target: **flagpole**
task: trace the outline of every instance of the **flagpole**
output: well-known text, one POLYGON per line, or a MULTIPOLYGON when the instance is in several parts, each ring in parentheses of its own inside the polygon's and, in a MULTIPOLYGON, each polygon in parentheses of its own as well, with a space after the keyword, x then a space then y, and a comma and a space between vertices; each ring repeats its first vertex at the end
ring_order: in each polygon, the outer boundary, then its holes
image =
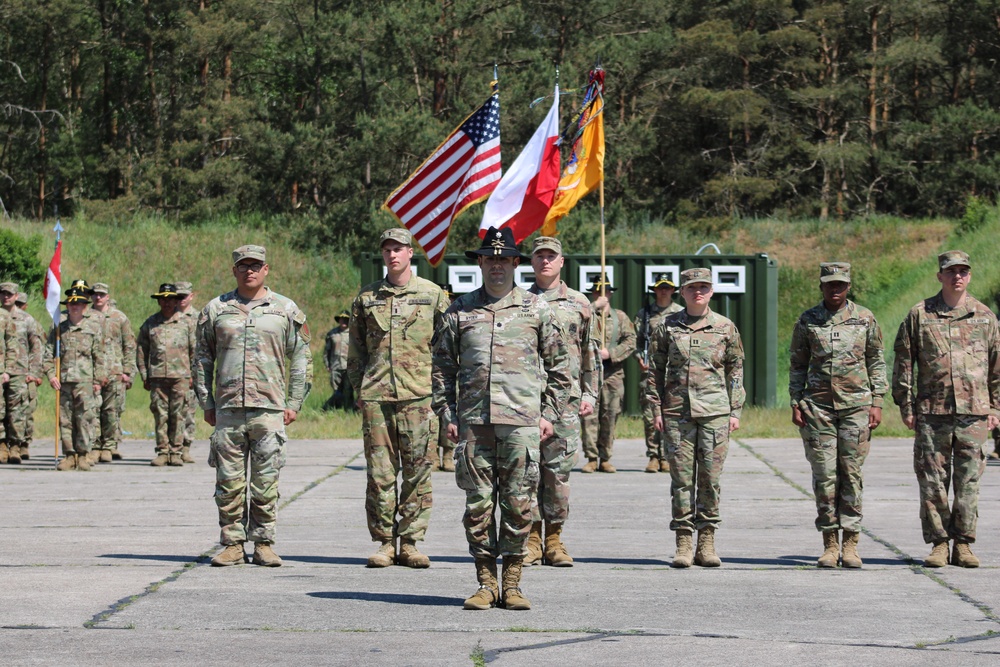
POLYGON ((606 347, 607 343, 607 317, 610 310, 610 290, 608 290, 606 275, 606 242, 605 227, 604 204, 604 182, 602 178, 599 184, 599 204, 601 228, 601 282, 604 284, 602 288, 608 302, 608 307, 602 310, 602 348, 606 347))
MULTIPOLYGON (((60 388, 56 389, 55 398, 55 423, 54 458, 58 461, 59 457, 60 441, 60 408, 61 386, 61 330, 59 315, 59 311, 57 306, 56 312, 57 314, 53 322, 55 329, 55 377, 60 384, 60 388)), ((58 215, 58 204, 56 204, 56 210, 57 222, 54 230, 56 234, 56 239, 55 246, 58 250, 63 228, 60 223, 58 215)), ((60 256, 59 269, 60 283, 61 281, 61 253, 60 256)))

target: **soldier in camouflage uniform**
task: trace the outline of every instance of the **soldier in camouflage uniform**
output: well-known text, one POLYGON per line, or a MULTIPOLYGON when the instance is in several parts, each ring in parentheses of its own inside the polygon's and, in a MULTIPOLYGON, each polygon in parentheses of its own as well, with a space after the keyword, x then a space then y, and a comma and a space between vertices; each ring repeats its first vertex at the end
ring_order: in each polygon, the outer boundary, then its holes
MULTIPOLYGON (((439 417, 432 422, 432 430, 431 443, 437 442, 437 446, 430 449, 428 458, 431 462, 432 467, 446 472, 455 472, 454 455, 455 444, 447 438, 447 426, 439 417)), ((450 306, 456 296, 451 284, 445 283, 439 285, 446 297, 446 306, 450 306)))
POLYGON ((21 460, 29 460, 29 446, 33 440, 34 426, 34 414, 37 408, 37 390, 42 382, 42 361, 44 354, 45 335, 40 325, 27 311, 28 295, 24 292, 19 292, 15 302, 18 308, 26 316, 28 323, 30 354, 33 366, 37 370, 33 372, 34 382, 27 382, 28 400, 25 418, 25 438, 20 448, 21 460))
POLYGON ((530 609, 530 604, 519 589, 526 544, 532 521, 532 500, 539 482, 540 444, 555 435, 554 426, 569 403, 572 381, 570 356, 559 321, 547 301, 514 285, 514 272, 521 258, 510 229, 489 228, 479 250, 465 253, 479 262, 484 286, 459 298, 449 307, 442 325, 435 334, 433 383, 435 412, 446 420, 448 437, 455 443, 456 482, 466 493, 466 509, 463 522, 481 587, 464 603, 465 609, 488 609, 502 599, 507 609, 530 609), (498 584, 496 558, 503 555, 502 595, 498 584), (499 503, 500 517, 493 516, 499 503))
POLYGON ((561 325, 570 357, 570 371, 572 378, 569 399, 564 410, 553 424, 555 435, 540 443, 540 476, 538 489, 532 504, 532 523, 524 564, 529 566, 541 562, 558 567, 572 567, 573 561, 561 539, 561 532, 569 513, 570 488, 569 477, 581 446, 581 417, 593 414, 599 390, 600 362, 591 337, 592 318, 589 299, 581 293, 568 287, 560 278, 564 260, 561 243, 557 238, 541 236, 534 240, 531 259, 535 282, 528 291, 539 296, 547 302, 561 325), (545 532, 543 549, 542 523, 543 519, 545 532))
POLYGON ((255 543, 253 562, 262 566, 279 567, 283 562, 274 552, 279 473, 286 460, 286 427, 296 419, 306 397, 309 357, 309 333, 304 313, 291 300, 271 291, 264 283, 269 272, 264 246, 244 245, 232 252, 233 272, 238 288, 211 300, 198 319, 195 388, 207 423, 215 428, 210 441, 209 465, 217 469, 215 496, 224 550, 212 559, 212 566, 241 565, 245 559, 243 543, 248 539, 255 543), (249 495, 247 499, 247 466, 249 461, 249 495))
POLYGON ((347 363, 349 347, 349 326, 351 314, 345 310, 336 316, 337 325, 328 332, 326 336, 323 356, 324 366, 328 372, 332 394, 324 407, 328 409, 342 409, 347 407, 348 388, 347 363))
POLYGON ((591 299, 594 322, 593 337, 597 344, 603 367, 598 406, 596 412, 582 417, 582 445, 588 461, 580 471, 588 474, 597 471, 614 474, 617 470, 611 462, 617 420, 623 406, 624 396, 624 362, 636 349, 636 332, 627 314, 620 310, 611 308, 609 294, 615 290, 610 283, 599 280, 591 285, 588 295, 591 299))
MULTIPOLYGON (((0 305, 9 316, 15 327, 17 342, 17 354, 13 363, 5 364, 9 379, 3 386, 6 415, 3 427, 6 433, 6 443, 0 443, 0 463, 18 464, 28 457, 27 436, 27 427, 30 402, 30 387, 36 387, 36 382, 41 376, 44 342, 43 335, 36 321, 26 312, 16 306, 16 299, 19 291, 16 283, 0 283, 0 305)), ((12 347, 8 354, 12 354, 15 348, 12 347)))
MULTIPOLYGON (((3 386, 3 394, 7 393, 11 377, 10 372, 16 370, 21 354, 15 322, 6 309, 0 309, 0 382, 3 386)), ((0 463, 7 463, 9 459, 10 446, 13 442, 7 429, 6 408, 6 403, 0 395, 0 463)), ((18 463, 20 450, 18 446, 17 453, 18 463)))
POLYGON ((820 267, 820 287, 824 301, 803 313, 794 327, 790 349, 789 390, 793 423, 800 428, 806 455, 812 469, 813 487, 818 515, 815 524, 823 537, 824 551, 818 560, 818 567, 836 568, 839 559, 844 567, 857 568, 863 565, 856 548, 861 530, 863 481, 861 468, 870 449, 870 433, 881 423, 883 398, 888 388, 881 330, 872 312, 847 299, 851 281, 850 263, 823 263, 820 267), (843 555, 839 546, 840 529, 843 533, 843 555))
POLYGON ((50 332, 45 350, 43 370, 51 386, 59 393, 60 411, 59 428, 64 457, 56 466, 57 470, 90 470, 88 456, 95 434, 101 389, 108 379, 106 357, 108 345, 102 315, 89 309, 91 291, 84 281, 75 281, 66 294, 67 298, 62 303, 68 308, 60 319, 59 332, 60 365, 57 378, 55 359, 57 338, 55 328, 50 332))
POLYGON ((671 475, 672 515, 670 529, 675 531, 677 550, 672 565, 676 567, 689 567, 692 563, 692 532, 698 530, 697 552, 693 563, 704 567, 716 567, 722 564, 714 549, 714 536, 719 523, 720 478, 728 449, 730 433, 738 429, 745 396, 743 381, 744 354, 739 332, 732 321, 712 311, 709 306, 713 292, 711 271, 706 268, 692 268, 681 273, 681 292, 686 305, 684 310, 667 317, 653 334, 646 397, 658 410, 654 426, 663 432, 671 475))
POLYGON ((648 461, 645 473, 670 472, 663 445, 663 436, 654 427, 656 411, 645 399, 646 392, 645 375, 648 370, 649 345, 652 334, 667 316, 683 309, 681 305, 672 301, 677 287, 668 273, 658 275, 654 283, 649 289, 654 294, 655 300, 652 304, 648 303, 638 312, 634 321, 634 326, 637 333, 636 356, 643 374, 643 378, 640 383, 640 400, 642 404, 644 431, 648 461))
POLYGON ((179 299, 174 284, 163 283, 151 298, 156 299, 160 309, 143 323, 139 331, 136 364, 145 389, 150 391, 150 410, 154 416, 156 440, 155 455, 150 466, 183 466, 182 453, 187 392, 193 383, 193 370, 195 363, 195 331, 190 327, 189 319, 178 311, 179 299))
MULTIPOLYGON (((191 385, 185 395, 183 441, 181 452, 181 459, 184 464, 193 464, 196 460, 191 456, 190 451, 196 433, 195 416, 197 400, 192 381, 191 385)), ((192 305, 195 295, 192 284, 187 281, 174 282, 179 300, 178 311, 186 320, 193 333, 197 329, 198 312, 192 305)))
POLYGON ((921 504, 920 513, 924 541, 934 545, 924 564, 929 567, 942 567, 948 563, 949 540, 955 541, 950 562, 963 567, 978 567, 980 563, 969 546, 976 541, 980 479, 985 469, 989 430, 997 426, 1000 409, 1000 328, 993 312, 966 292, 972 275, 968 254, 957 250, 940 254, 937 278, 943 287, 939 293, 915 305, 901 324, 894 344, 895 358, 892 393, 905 425, 916 432, 914 447, 914 469, 918 480, 921 504), (954 484, 953 506, 949 507, 948 492, 954 484))
POLYGON ((437 285, 413 274, 410 264, 413 252, 409 230, 394 227, 381 234, 380 245, 387 277, 362 288, 352 305, 347 372, 363 412, 363 429, 367 471, 366 510, 370 535, 380 546, 368 559, 368 567, 385 567, 394 563, 415 568, 429 567, 429 558, 417 550, 416 542, 423 540, 429 523, 432 501, 431 466, 428 456, 434 415, 431 409, 431 339, 446 308, 446 297, 437 285), (401 542, 397 553, 396 538, 401 542))
POLYGON ((100 433, 90 453, 90 463, 109 462, 123 458, 118 450, 122 436, 120 423, 125 404, 125 393, 132 386, 135 373, 134 362, 136 351, 136 342, 129 319, 122 311, 111 305, 108 284, 95 283, 92 288, 92 309, 105 316, 105 325, 109 346, 107 357, 109 380, 102 390, 99 418, 100 433))

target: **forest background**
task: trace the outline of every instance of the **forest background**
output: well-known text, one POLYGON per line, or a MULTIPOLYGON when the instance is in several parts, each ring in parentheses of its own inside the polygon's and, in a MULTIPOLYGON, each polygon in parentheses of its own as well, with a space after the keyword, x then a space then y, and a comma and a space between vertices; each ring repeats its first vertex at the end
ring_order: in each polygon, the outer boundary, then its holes
MULTIPOLYGON (((545 114, 554 83, 558 65, 564 123, 580 99, 575 93, 598 58, 606 71, 606 185, 609 252, 690 252, 710 240, 735 253, 769 252, 780 263, 780 351, 796 315, 816 300, 815 265, 825 259, 849 259, 856 264, 856 298, 876 307, 889 344, 905 309, 935 287, 932 256, 953 243, 981 253, 972 292, 990 304, 1000 282, 989 263, 997 257, 1000 122, 1000 1, 747 0, 694 3, 684 0, 595 0, 591 2, 486 0, 270 0, 4 0, 0 5, 0 202, 5 225, 26 239, 48 232, 57 213, 69 223, 63 275, 112 282, 136 327, 148 313, 150 288, 183 272, 207 299, 230 285, 218 258, 252 234, 275 248, 285 270, 273 272, 277 286, 306 306, 318 337, 358 287, 353 258, 372 249, 381 230, 395 224, 380 204, 455 126, 488 96, 495 62, 500 74, 504 165, 508 167, 545 114)), ((600 238, 596 197, 589 197, 559 227, 567 252, 595 252, 600 238)), ((454 226, 451 247, 460 250, 475 244, 479 208, 473 207, 454 226)), ((786 429, 784 409, 762 428, 761 435, 786 429)), ((35 245, 43 267, 52 246, 35 245)), ((786 359, 779 371, 779 396, 788 371, 786 359)))

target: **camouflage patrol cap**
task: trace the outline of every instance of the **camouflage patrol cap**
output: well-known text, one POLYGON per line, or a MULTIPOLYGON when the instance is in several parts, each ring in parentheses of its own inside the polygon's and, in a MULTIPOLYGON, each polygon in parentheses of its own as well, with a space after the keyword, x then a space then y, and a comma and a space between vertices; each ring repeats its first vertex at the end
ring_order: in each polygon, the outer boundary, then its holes
POLYGON ((110 294, 109 286, 104 283, 95 283, 92 288, 92 293, 101 294, 110 294))
POLYGON ((968 254, 962 251, 955 250, 942 253, 938 256, 939 268, 940 272, 952 266, 963 265, 971 268, 971 266, 968 254))
POLYGON ((532 251, 532 255, 541 250, 549 250, 560 255, 562 254, 562 245, 560 240, 554 237, 540 236, 533 241, 532 251))
POLYGON ((176 290, 177 296, 186 296, 192 293, 193 289, 192 283, 184 281, 179 281, 174 283, 176 290))
POLYGON ((255 245, 243 245, 232 252, 233 266, 246 259, 255 259, 260 261, 266 263, 266 251, 263 246, 255 245))
POLYGON ((827 262, 820 265, 820 283, 839 282, 851 283, 851 264, 844 262, 827 262))
POLYGON ((0 284, 0 292, 7 292, 13 294, 17 294, 19 291, 19 287, 17 283, 11 282, 4 282, 0 284))
POLYGON ((711 285, 713 283, 711 270, 707 268, 691 268, 680 273, 681 287, 696 283, 707 283, 711 285))
POLYGON ((15 301, 16 304, 26 304, 28 301, 28 295, 24 292, 19 292, 15 301))
POLYGON ((408 229, 397 227, 385 230, 380 236, 379 245, 380 248, 386 241, 391 240, 395 241, 403 245, 412 246, 412 235, 408 229))

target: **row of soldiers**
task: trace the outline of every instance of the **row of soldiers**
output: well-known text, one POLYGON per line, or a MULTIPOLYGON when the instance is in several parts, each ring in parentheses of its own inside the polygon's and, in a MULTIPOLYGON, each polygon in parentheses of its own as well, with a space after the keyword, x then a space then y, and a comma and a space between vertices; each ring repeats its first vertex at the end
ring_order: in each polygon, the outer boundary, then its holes
POLYGON ((44 334, 39 324, 27 311, 28 296, 14 282, 2 282, 0 286, 0 367, 0 380, 3 384, 3 396, 0 402, 0 463, 18 464, 30 458, 29 447, 33 439, 34 423, 34 413, 37 407, 37 388, 41 384, 44 334))

